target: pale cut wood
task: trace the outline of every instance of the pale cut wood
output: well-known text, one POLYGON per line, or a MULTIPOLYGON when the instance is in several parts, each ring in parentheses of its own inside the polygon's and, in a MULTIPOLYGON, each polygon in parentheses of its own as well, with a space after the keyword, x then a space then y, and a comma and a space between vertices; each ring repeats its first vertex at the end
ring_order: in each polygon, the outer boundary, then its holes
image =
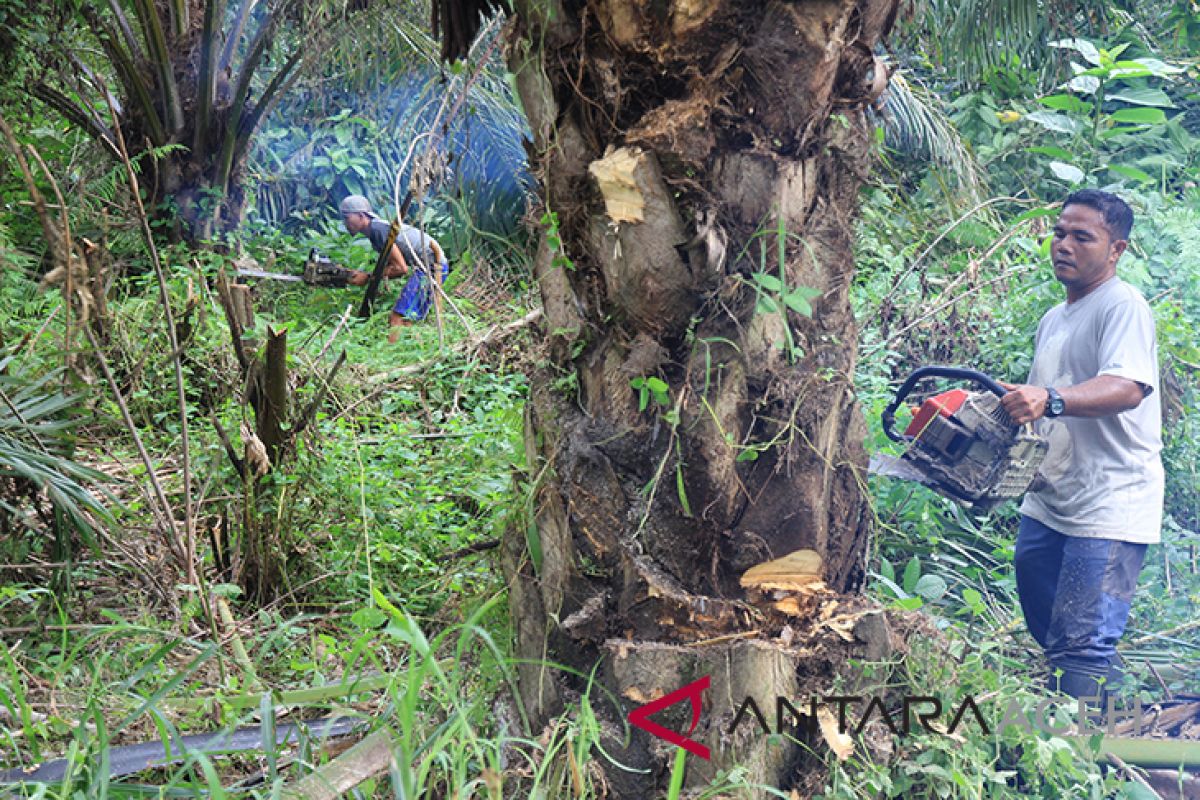
POLYGON ((335 800, 345 793, 369 779, 389 769, 392 761, 391 737, 389 731, 381 730, 372 734, 344 753, 308 775, 283 792, 283 797, 289 800, 335 800))

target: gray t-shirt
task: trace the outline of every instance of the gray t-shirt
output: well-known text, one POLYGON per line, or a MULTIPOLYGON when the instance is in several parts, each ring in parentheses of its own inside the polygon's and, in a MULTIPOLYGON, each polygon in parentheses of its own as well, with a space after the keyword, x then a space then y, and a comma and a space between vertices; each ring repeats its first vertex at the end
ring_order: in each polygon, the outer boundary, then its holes
MULTIPOLYGON (((437 262, 432 246, 436 241, 416 228, 402 223, 395 242, 409 267, 421 265, 431 269, 437 262)), ((381 218, 373 218, 367 230, 366 234, 376 252, 380 252, 387 240, 390 224, 381 218)))
POLYGON ((1055 305, 1042 319, 1037 330, 1034 362, 1027 382, 1034 386, 1069 387, 1100 375, 1113 375, 1134 380, 1148 388, 1147 395, 1136 408, 1111 416, 1092 418, 1066 416, 1036 421, 1037 431, 1049 438, 1050 448, 1041 470, 1049 487, 1026 495, 1020 511, 1067 535, 1147 543, 1159 542, 1163 503, 1164 479, 1161 461, 1161 413, 1157 395, 1159 380, 1154 320, 1149 305, 1136 289, 1114 277, 1075 303, 1055 305))

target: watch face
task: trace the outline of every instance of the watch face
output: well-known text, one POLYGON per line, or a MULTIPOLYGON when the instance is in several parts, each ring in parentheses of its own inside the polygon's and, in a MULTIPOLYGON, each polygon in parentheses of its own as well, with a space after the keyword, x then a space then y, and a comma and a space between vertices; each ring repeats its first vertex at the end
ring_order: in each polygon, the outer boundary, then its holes
POLYGON ((1047 416, 1056 417, 1062 414, 1065 409, 1065 403, 1061 396, 1054 390, 1050 390, 1048 401, 1047 416))

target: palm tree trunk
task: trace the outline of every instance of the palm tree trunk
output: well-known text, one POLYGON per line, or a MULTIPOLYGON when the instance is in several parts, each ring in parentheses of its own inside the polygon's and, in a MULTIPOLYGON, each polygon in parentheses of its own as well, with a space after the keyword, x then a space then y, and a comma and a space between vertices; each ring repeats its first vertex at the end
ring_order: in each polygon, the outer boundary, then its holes
MULTIPOLYGON (((777 634, 785 620, 748 601, 738 578, 749 567, 805 547, 821 553, 825 584, 839 592, 854 592, 862 581, 870 518, 863 482, 863 423, 853 392, 856 332, 849 301, 856 196, 869 161, 873 132, 862 112, 887 79, 872 50, 894 21, 896 0, 812 0, 801 2, 591 0, 584 4, 516 2, 520 37, 508 56, 534 136, 531 161, 542 182, 546 225, 535 267, 545 309, 549 359, 534 379, 526 419, 526 455, 534 483, 530 529, 509 531, 503 551, 521 667, 521 696, 537 728, 583 685, 536 662, 562 663, 586 675, 603 658, 602 680, 621 697, 643 703, 708 672, 716 694, 751 685, 770 695, 798 690, 795 654, 738 637, 754 630, 777 634), (714 639, 714 647, 680 647, 714 639)), ((702 782, 724 765, 751 763, 760 779, 781 787, 799 762, 796 750, 720 740, 721 723, 713 717, 692 736, 713 746, 713 761, 692 767, 688 783, 702 782)), ((617 797, 646 797, 664 785, 666 751, 638 730, 629 746, 608 742, 627 764, 650 769, 653 778, 612 769, 608 781, 617 797)))

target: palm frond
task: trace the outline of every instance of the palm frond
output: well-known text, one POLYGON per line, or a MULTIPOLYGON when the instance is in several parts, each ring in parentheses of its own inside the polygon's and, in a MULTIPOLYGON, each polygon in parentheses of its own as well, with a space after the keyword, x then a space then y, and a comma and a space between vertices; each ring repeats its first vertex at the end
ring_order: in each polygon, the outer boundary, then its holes
MULTIPOLYGON (((366 194, 374 201, 391 200, 398 170, 400 186, 407 186, 417 158, 406 159, 415 141, 417 154, 436 138, 444 155, 439 173, 436 203, 451 198, 468 211, 475 226, 498 234, 514 231, 530 186, 522 140, 529 131, 508 81, 501 58, 495 57, 470 82, 458 114, 439 123, 439 113, 456 104, 465 82, 461 71, 446 71, 437 63, 438 44, 420 22, 401 15, 366 12, 370 17, 360 18, 363 38, 342 37, 328 57, 326 73, 309 78, 277 112, 272 122, 278 128, 259 139, 249 171, 257 178, 256 210, 269 225, 282 225, 296 212, 325 213, 346 192, 366 194), (347 149, 370 164, 367 174, 344 168, 331 177, 330 154, 347 149), (336 75, 339 91, 329 90, 329 76, 336 75)), ((501 32, 493 25, 484 35, 498 38, 501 32)))
POLYGON ((971 203, 978 203, 986 193, 986 181, 977 161, 952 122, 942 109, 940 99, 918 83, 911 83, 898 72, 892 75, 887 89, 883 96, 885 144, 891 149, 911 158, 937 164, 953 175, 971 203))
POLYGON ((44 493, 53 508, 75 527, 90 547, 99 550, 94 534, 96 524, 109 521, 109 512, 101 501, 86 485, 99 485, 106 479, 103 474, 71 459, 72 442, 70 432, 75 423, 69 413, 76 400, 53 387, 58 375, 52 373, 33 379, 27 374, 9 372, 14 359, 11 355, 0 359, 0 480, 0 515, 27 526, 35 527, 36 515, 27 513, 38 492, 44 493))
POLYGON ((934 61, 968 84, 977 84, 989 71, 1019 66, 1048 77, 1065 64, 1054 56, 1047 43, 1063 35, 1088 35, 1103 27, 1111 11, 1102 0, 925 0, 917 23, 923 30, 922 39, 932 47, 929 54, 934 61))

